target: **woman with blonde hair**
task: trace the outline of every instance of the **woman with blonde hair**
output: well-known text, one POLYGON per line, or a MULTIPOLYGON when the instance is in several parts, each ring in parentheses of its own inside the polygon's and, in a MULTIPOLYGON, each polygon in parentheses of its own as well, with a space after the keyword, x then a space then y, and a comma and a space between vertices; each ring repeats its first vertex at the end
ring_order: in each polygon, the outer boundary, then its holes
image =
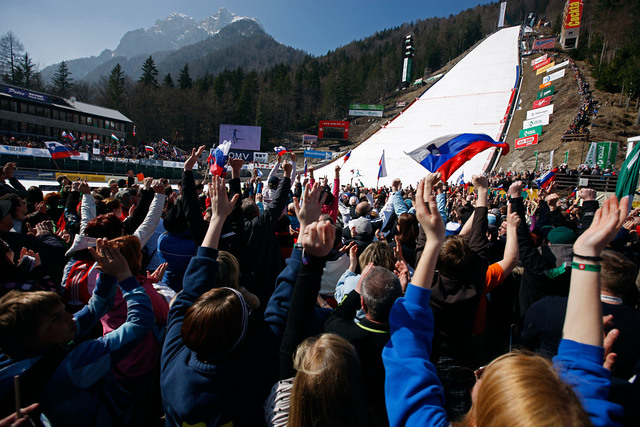
MULTIPOLYGON (((510 354, 500 357, 487 366, 472 392, 473 404, 462 424, 471 426, 590 425, 612 425, 622 414, 622 408, 606 400, 609 392, 611 373, 604 368, 603 329, 600 299, 600 255, 605 246, 615 237, 624 220, 628 204, 626 197, 619 206, 616 198, 612 195, 596 213, 591 226, 574 244, 571 284, 562 341, 552 365, 538 357, 521 354, 510 354)), ((445 234, 444 224, 438 212, 432 189, 440 174, 430 174, 417 187, 416 214, 427 236, 426 247, 404 297, 397 300, 390 314, 391 337, 383 352, 386 374, 386 396, 390 424, 394 426, 442 426, 450 424, 444 406, 443 390, 434 366, 429 359, 434 331, 433 314, 429 305, 432 280, 438 256, 445 234)))

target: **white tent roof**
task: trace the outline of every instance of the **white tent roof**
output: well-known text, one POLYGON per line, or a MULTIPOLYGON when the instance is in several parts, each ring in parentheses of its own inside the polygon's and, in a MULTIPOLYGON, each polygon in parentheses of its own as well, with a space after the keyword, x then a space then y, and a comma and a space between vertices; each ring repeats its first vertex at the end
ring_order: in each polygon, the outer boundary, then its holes
MULTIPOLYGON (((378 163, 384 149, 388 176, 380 179, 379 185, 389 185, 394 178, 400 177, 405 185, 417 183, 427 172, 424 168, 405 154, 433 139, 449 134, 464 133, 484 133, 495 139, 499 137, 505 125, 503 121, 516 80, 519 61, 518 39, 520 26, 500 30, 489 37, 472 51, 400 115, 353 150, 349 159, 341 170, 341 183, 347 183, 356 173, 352 174, 351 170, 360 171, 354 183, 360 180, 367 186, 376 186, 378 163)), ((465 164, 458 172, 463 171, 467 180, 475 173, 481 171, 490 153, 488 149, 465 164)), ((318 170, 316 176, 333 176, 333 170, 336 164, 342 165, 344 161, 340 158, 318 170)))

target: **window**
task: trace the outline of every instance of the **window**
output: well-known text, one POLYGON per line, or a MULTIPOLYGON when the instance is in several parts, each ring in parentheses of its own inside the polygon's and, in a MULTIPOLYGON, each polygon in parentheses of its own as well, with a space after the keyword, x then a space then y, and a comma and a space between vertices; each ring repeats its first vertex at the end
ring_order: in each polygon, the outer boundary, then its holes
POLYGON ((89 125, 93 125, 93 118, 90 116, 89 115, 86 119, 86 124, 89 125))
POLYGON ((87 117, 83 115, 80 115, 80 124, 85 125, 86 123, 87 117))

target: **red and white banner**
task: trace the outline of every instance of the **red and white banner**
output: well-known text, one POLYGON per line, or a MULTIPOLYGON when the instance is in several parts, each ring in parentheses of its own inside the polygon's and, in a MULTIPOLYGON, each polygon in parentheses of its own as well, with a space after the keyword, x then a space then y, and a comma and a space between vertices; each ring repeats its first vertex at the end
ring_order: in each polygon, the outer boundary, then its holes
POLYGON ((567 2, 565 9, 564 24, 564 28, 576 28, 580 26, 583 4, 583 0, 571 0, 567 2))
POLYGON ((543 67, 551 62, 551 58, 548 58, 543 61, 536 64, 533 68, 534 70, 538 70, 538 69, 543 67))
POLYGON ((533 102, 533 109, 535 109, 549 105, 551 102, 551 96, 547 96, 547 97, 537 100, 533 102))
POLYGON ((542 56, 531 61, 531 65, 534 66, 544 61, 548 58, 548 54, 544 54, 546 55, 542 55, 542 56))
POLYGON ((515 143, 514 145, 516 149, 538 144, 538 134, 535 134, 530 136, 522 138, 516 139, 515 138, 515 143))

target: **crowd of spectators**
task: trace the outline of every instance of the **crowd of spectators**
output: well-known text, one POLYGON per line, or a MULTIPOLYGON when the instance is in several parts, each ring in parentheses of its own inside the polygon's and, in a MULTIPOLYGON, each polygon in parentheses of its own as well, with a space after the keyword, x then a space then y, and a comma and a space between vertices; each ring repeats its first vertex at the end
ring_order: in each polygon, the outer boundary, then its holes
POLYGON ((589 133, 589 127, 591 124, 592 117, 596 117, 598 112, 598 101, 593 98, 589 83, 585 81, 583 74, 572 59, 569 59, 569 64, 578 87, 578 92, 580 96, 580 106, 578 107, 578 111, 567 131, 563 135, 580 134, 589 133))
MULTIPOLYGON (((184 151, 169 143, 160 142, 154 143, 142 143, 138 146, 130 145, 125 143, 109 140, 105 143, 99 143, 100 155, 112 157, 132 159, 139 159, 148 158, 158 160, 176 161, 181 162, 185 161, 188 156, 184 151), (146 148, 151 146, 152 150, 146 148)), ((1 136, 0 144, 4 145, 46 149, 43 139, 25 139, 7 136, 1 136)), ((93 153, 94 143, 80 139, 72 140, 68 138, 60 138, 59 142, 79 152, 93 153)))
POLYGON ((59 178, 60 190, 44 197, 37 187, 26 189, 12 176, 16 165, 9 163, 0 172, 0 351, 0 425, 26 423, 60 425, 355 426, 460 425, 638 425, 640 389, 640 293, 637 287, 640 209, 627 209, 629 200, 599 199, 595 189, 583 188, 567 198, 559 195, 554 184, 536 193, 528 191, 537 174, 529 172, 501 172, 455 185, 427 172, 420 183, 405 183, 399 178, 380 188, 341 183, 338 165, 333 178, 295 173, 295 155, 282 156, 264 182, 257 175, 241 184, 242 159, 229 160, 227 181, 215 176, 207 182, 198 181, 196 165, 204 150, 203 145, 186 159, 181 183, 173 188, 165 180, 149 178, 137 186, 130 170, 128 178, 92 189, 87 182, 59 178))

